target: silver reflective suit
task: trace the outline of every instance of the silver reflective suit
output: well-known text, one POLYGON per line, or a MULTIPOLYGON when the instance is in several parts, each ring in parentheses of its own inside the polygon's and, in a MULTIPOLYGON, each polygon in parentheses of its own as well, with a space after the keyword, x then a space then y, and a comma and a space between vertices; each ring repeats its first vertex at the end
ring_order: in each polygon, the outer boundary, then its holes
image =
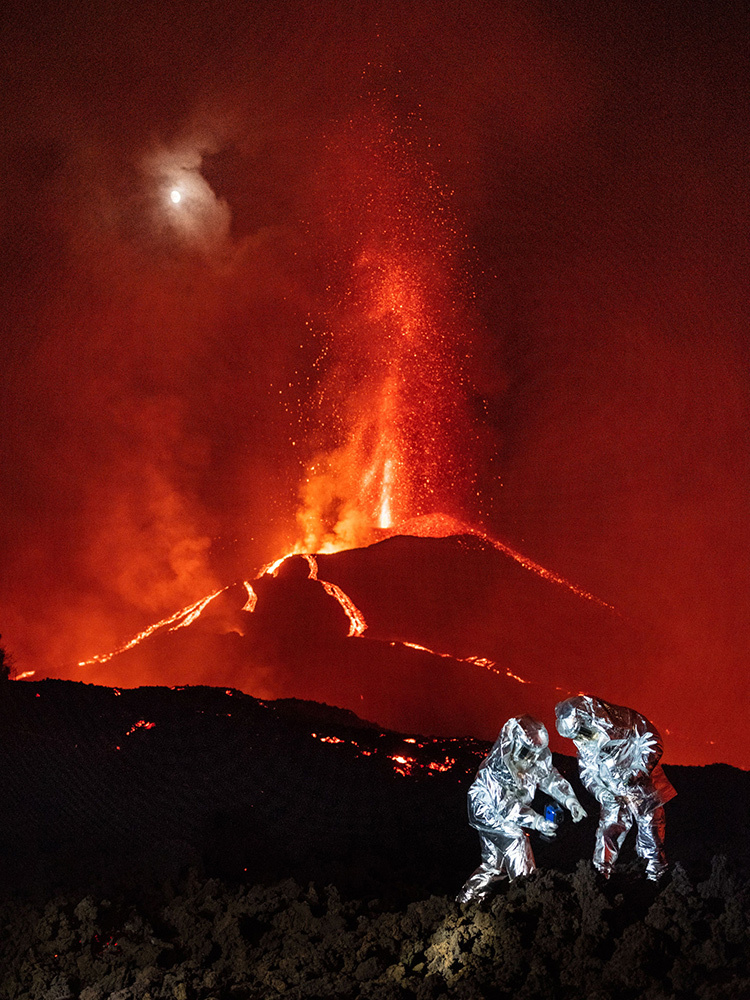
POLYGON ((600 819, 596 837, 593 863, 605 877, 609 877, 625 838, 635 821, 637 827, 636 852, 646 863, 646 877, 657 882, 667 869, 664 847, 665 819, 663 805, 677 794, 659 763, 663 750, 660 734, 648 720, 634 710, 614 705, 590 696, 576 696, 556 705, 557 730, 561 735, 574 741, 578 751, 580 777, 584 786, 601 803, 600 819))
POLYGON ((530 804, 538 787, 571 811, 576 822, 586 816, 570 785, 553 766, 548 744, 548 734, 544 725, 530 716, 525 715, 506 722, 490 752, 482 763, 468 792, 469 824, 478 831, 481 843, 481 864, 466 882, 456 900, 461 903, 486 897, 497 880, 531 874, 536 868, 527 830, 534 829, 550 837, 556 831, 556 824, 537 813, 530 804))

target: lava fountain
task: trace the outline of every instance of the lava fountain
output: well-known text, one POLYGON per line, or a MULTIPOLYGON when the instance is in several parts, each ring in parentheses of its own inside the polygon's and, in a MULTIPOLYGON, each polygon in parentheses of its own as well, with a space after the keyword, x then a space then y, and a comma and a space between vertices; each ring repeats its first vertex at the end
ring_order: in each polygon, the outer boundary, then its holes
POLYGON ((340 206, 334 209, 335 221, 359 233, 351 249, 349 279, 336 307, 329 312, 331 366, 322 381, 318 398, 318 422, 329 440, 309 462, 300 493, 298 551, 329 552, 361 545, 404 529, 409 521, 439 512, 463 516, 473 481, 472 443, 478 437, 469 415, 465 361, 471 326, 456 250, 457 236, 451 224, 445 198, 432 177, 421 175, 389 134, 354 163, 351 159, 340 206))

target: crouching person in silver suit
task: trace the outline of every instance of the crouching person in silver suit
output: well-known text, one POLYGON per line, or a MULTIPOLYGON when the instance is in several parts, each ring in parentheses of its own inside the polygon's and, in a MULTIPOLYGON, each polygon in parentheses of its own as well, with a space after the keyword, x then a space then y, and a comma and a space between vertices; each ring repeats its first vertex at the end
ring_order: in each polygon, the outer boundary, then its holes
POLYGON ((646 863, 646 878, 657 882, 667 869, 664 847, 665 823, 664 804, 677 794, 659 763, 663 750, 660 734, 648 720, 632 709, 616 706, 591 696, 575 696, 556 705, 557 730, 562 736, 573 740, 578 751, 580 777, 584 786, 600 802, 600 819, 596 837, 593 864, 608 879, 625 838, 633 823, 637 824, 636 852, 646 863))
POLYGON ((538 787, 568 809, 576 823, 586 815, 570 785, 553 766, 546 727, 528 714, 506 721, 490 752, 481 765, 468 793, 469 824, 479 832, 481 844, 481 864, 469 878, 457 897, 457 902, 462 903, 485 898, 497 881, 529 874, 536 868, 527 830, 535 830, 546 836, 553 836, 558 826, 532 809, 530 804, 538 787))

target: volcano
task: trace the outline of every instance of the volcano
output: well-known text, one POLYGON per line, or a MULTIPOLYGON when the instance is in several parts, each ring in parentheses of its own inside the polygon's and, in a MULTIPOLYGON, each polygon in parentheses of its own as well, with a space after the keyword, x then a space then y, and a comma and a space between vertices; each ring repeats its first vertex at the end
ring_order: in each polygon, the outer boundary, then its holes
POLYGON ((603 1000, 695 996, 708 1000, 748 995, 748 774, 723 764, 699 768, 666 764, 678 798, 668 806, 668 855, 673 868, 664 886, 645 882, 629 838, 610 884, 598 884, 590 860, 599 807, 581 786, 574 759, 556 753, 556 766, 572 783, 589 816, 575 827, 568 821, 553 842, 533 838, 538 870, 478 906, 456 904, 455 893, 478 860, 478 847, 465 815, 466 791, 498 730, 508 716, 532 711, 551 725, 554 702, 581 688, 645 708, 644 662, 658 662, 656 644, 617 609, 496 542, 470 534, 444 537, 398 536, 328 555, 293 554, 182 609, 114 651, 77 665, 90 683, 55 680, 5 685, 0 714, 7 752, 0 780, 0 836, 6 848, 0 860, 0 995, 15 999, 146 1000, 289 997, 410 999, 512 997, 603 1000))
POLYGON ((647 654, 647 637, 604 602, 476 535, 440 537, 395 536, 365 547, 324 555, 293 555, 274 564, 253 581, 234 584, 118 652, 81 664, 70 676, 112 686, 205 684, 232 687, 261 698, 304 698, 344 708, 384 726, 444 736, 470 736, 493 740, 506 717, 528 711, 550 723, 555 702, 581 690, 592 690, 614 702, 644 704, 635 669, 647 654))

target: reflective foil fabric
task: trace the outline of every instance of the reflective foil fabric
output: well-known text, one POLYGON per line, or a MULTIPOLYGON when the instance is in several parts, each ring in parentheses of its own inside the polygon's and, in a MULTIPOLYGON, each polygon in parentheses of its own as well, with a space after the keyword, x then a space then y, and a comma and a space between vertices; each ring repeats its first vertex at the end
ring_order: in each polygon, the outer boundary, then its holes
POLYGON ((456 900, 462 902, 482 898, 489 893, 494 883, 501 879, 527 875, 536 868, 528 836, 528 829, 554 830, 554 826, 530 806, 537 787, 565 806, 577 801, 572 788, 553 766, 548 744, 548 733, 543 724, 529 716, 520 716, 506 722, 490 752, 482 763, 468 792, 468 813, 470 825, 478 831, 481 844, 481 864, 466 882, 456 900))
POLYGON ((657 881, 667 868, 664 847, 664 806, 676 793, 659 763, 663 749, 659 732, 645 717, 631 709, 613 705, 591 696, 586 695, 567 699, 556 706, 557 727, 560 734, 573 740, 578 751, 579 769, 583 785, 600 802, 600 819, 596 837, 593 862, 605 877, 609 877, 627 832, 635 823, 637 827, 636 852, 646 863, 646 876, 657 881))

